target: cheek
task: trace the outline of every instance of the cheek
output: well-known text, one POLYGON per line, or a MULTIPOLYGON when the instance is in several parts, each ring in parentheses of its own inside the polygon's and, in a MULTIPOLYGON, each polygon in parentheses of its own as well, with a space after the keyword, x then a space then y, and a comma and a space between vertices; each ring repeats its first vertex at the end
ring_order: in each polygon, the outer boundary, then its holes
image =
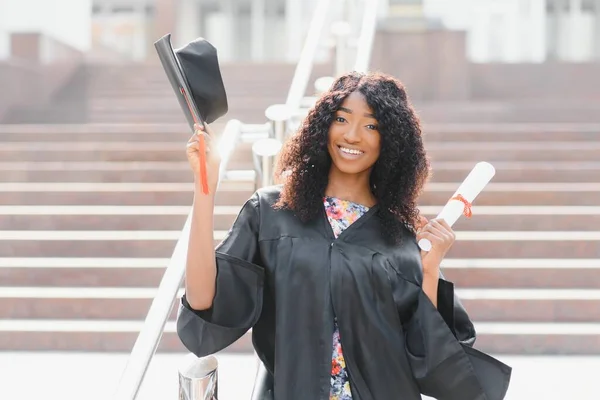
POLYGON ((376 159, 379 155, 381 150, 381 143, 380 136, 378 135, 372 139, 370 143, 370 147, 372 148, 372 152, 375 156, 376 154, 376 159))

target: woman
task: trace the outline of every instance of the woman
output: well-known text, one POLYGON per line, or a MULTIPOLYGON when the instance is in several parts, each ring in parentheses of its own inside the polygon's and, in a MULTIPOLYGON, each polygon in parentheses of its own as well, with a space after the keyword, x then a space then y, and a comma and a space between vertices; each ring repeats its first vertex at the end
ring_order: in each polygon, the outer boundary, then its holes
MULTIPOLYGON (((219 161, 215 150, 208 150, 208 170, 211 189, 209 196, 196 189, 186 269, 185 291, 177 323, 179 336, 187 348, 199 357, 214 353, 233 343, 251 328, 254 347, 266 370, 257 385, 261 387, 261 398, 361 400, 421 399, 420 393, 441 399, 491 399, 476 373, 469 350, 475 339, 474 326, 453 293, 453 285, 442 278, 439 265, 454 241, 454 231, 442 220, 423 221, 415 204, 428 176, 429 165, 422 141, 420 125, 400 81, 381 74, 350 73, 338 78, 312 109, 297 133, 286 143, 278 161, 277 175, 284 184, 258 190, 245 204, 224 241, 213 251, 213 211, 219 161), (434 246, 429 253, 420 252, 416 242, 427 237, 434 246)), ((198 134, 208 136, 202 129, 188 141, 187 154, 195 177, 198 181, 198 134)))

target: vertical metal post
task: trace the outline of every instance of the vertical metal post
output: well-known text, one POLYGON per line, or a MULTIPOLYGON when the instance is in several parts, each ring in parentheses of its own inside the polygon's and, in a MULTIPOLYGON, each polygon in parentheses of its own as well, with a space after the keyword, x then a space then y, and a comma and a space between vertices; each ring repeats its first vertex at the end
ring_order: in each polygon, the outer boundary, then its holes
POLYGON ((287 133, 287 124, 292 115, 291 114, 289 107, 284 104, 276 104, 268 107, 265 112, 265 116, 269 119, 272 125, 272 132, 270 136, 276 139, 281 143, 285 142, 286 137, 287 133))
POLYGON ((274 184, 274 165, 275 157, 281 149, 282 144, 279 140, 272 138, 265 139, 262 139, 255 142, 252 147, 254 161, 261 187, 266 187, 274 184))
POLYGON ((266 9, 265 0, 252 0, 251 3, 251 49, 252 59, 256 62, 262 62, 264 57, 265 37, 265 27, 269 25, 266 24, 266 9))
POLYGON ((178 372, 179 378, 179 400, 218 400, 218 362, 215 356, 210 356, 198 358, 193 354, 189 354, 184 358, 184 363, 180 368, 178 372))
POLYGON ((319 96, 328 90, 331 86, 335 80, 335 78, 334 77, 324 76, 326 77, 321 77, 315 80, 314 89, 315 87, 315 93, 318 97, 319 96))
POLYGON ((348 72, 349 44, 349 37, 351 30, 350 25, 345 21, 337 21, 332 26, 332 33, 335 37, 336 49, 335 75, 338 76, 348 72))

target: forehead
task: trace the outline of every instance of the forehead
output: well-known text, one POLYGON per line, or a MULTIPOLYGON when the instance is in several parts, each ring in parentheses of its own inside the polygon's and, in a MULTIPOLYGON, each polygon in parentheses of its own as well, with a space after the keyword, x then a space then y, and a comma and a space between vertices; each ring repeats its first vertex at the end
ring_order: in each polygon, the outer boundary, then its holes
POLYGON ((358 111, 367 113, 372 114, 373 112, 372 108, 368 104, 365 97, 362 93, 357 91, 353 92, 345 98, 341 105, 341 107, 348 109, 352 111, 358 111))

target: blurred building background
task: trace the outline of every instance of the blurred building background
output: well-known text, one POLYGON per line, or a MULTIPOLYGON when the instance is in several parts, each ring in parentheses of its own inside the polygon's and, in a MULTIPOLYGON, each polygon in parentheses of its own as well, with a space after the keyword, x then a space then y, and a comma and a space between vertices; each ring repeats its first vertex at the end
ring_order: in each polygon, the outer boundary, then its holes
MULTIPOLYGON (((445 276, 454 281, 479 333, 477 346, 516 367, 508 400, 575 398, 597 400, 600 396, 593 373, 600 367, 600 99, 600 0, 379 0, 133 0, 0 0, 0 376, 0 398, 21 398, 34 364, 45 371, 62 364, 67 372, 44 372, 30 398, 53 394, 64 399, 78 398, 103 375, 107 379, 89 398, 109 397, 134 345, 167 266, 182 265, 176 249, 192 200, 191 177, 183 149, 190 132, 157 57, 153 42, 170 32, 176 48, 202 35, 217 47, 229 103, 229 113, 212 125, 224 144, 231 146, 215 209, 215 244, 224 237, 244 201, 268 176, 252 150, 257 140, 291 131, 319 94, 318 79, 363 66, 398 76, 405 84, 424 125, 425 138, 434 173, 419 203, 425 216, 434 217, 477 161, 491 161, 498 171, 492 182, 475 202, 474 217, 457 222, 458 239, 444 263, 445 276), (290 104, 280 125, 270 105, 290 104), (372 30, 367 18, 371 10, 375 16, 372 30)), ((176 393, 175 359, 184 351, 174 331, 175 309, 171 310, 142 399, 176 393)), ((222 353, 227 398, 246 398, 254 373, 250 338, 248 334, 222 353)))

